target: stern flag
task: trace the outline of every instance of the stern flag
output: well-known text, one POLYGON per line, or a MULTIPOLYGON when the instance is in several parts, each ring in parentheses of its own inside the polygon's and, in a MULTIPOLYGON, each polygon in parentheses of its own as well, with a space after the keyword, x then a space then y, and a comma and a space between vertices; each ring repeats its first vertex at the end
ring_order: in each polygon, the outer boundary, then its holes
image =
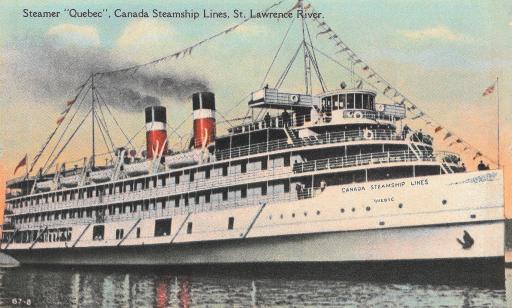
POLYGON ((21 167, 25 166, 27 163, 27 154, 26 154, 23 159, 19 162, 14 171, 13 175, 15 175, 18 169, 21 167))
POLYGON ((493 83, 492 85, 485 89, 483 93, 482 92, 482 96, 487 96, 493 93, 495 89, 495 84, 497 83, 493 83))

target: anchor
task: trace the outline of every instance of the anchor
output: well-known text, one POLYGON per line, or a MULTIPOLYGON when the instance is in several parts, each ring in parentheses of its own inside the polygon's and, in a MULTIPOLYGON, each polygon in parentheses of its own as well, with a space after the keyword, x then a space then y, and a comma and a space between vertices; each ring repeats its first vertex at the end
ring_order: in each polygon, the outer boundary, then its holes
POLYGON ((457 238, 457 242, 461 245, 463 249, 470 249, 474 244, 474 240, 470 234, 465 230, 464 231, 463 240, 457 238))

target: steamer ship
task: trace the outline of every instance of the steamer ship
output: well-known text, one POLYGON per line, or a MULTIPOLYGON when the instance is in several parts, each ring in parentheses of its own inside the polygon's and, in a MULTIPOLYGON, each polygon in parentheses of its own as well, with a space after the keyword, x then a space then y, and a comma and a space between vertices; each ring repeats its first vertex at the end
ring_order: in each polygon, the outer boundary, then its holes
MULTIPOLYGON (((174 152, 168 147, 166 107, 149 105, 145 110, 146 150, 139 153, 128 146, 115 148, 112 161, 99 165, 94 154, 81 165, 68 168, 63 164, 54 172, 41 172, 12 179, 7 182, 6 208, 1 251, 14 257, 23 264, 116 265, 307 264, 369 263, 373 262, 472 265, 461 269, 466 273, 481 269, 503 270, 504 242, 504 219, 502 170, 467 170, 458 154, 435 150, 432 135, 403 125, 409 111, 402 103, 378 103, 376 91, 359 86, 348 87, 343 83, 339 89, 312 94, 311 67, 318 67, 306 34, 299 47, 305 54, 306 91, 300 92, 265 86, 251 93, 248 104, 250 110, 263 115, 230 127, 224 135, 217 132, 215 93, 201 92, 192 94, 190 107, 193 114, 193 137, 187 150, 174 152)), ((93 75, 90 81, 93 117, 98 117, 99 96, 95 94, 93 75)))

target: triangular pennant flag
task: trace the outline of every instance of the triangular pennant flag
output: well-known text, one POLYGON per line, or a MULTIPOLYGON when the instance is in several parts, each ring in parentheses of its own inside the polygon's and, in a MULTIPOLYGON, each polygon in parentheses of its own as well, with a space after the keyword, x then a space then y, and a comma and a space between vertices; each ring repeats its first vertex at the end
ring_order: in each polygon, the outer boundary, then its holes
POLYGON ((361 69, 364 71, 365 71, 369 70, 369 66, 365 66, 361 69))
POLYGON ((305 5, 303 9, 305 10, 309 10, 307 9, 311 8, 311 4, 309 3, 305 5))
POLYGON ((437 133, 443 129, 443 127, 441 126, 437 126, 434 130, 435 133, 437 133))
POLYGON ((372 78, 377 75, 375 74, 377 73, 373 73, 371 74, 366 78, 368 79, 372 78))
POLYGON ((17 170, 21 167, 26 165, 27 163, 27 154, 26 154, 23 159, 19 162, 15 169, 13 174, 16 174, 17 170))
POLYGON ((449 132, 448 131, 443 139, 444 140, 445 140, 451 137, 453 135, 449 132))
POLYGON ((391 90, 391 88, 392 87, 388 86, 384 89, 383 94, 386 94, 387 91, 391 90))
POLYGON ((474 161, 477 157, 482 156, 482 153, 481 152, 477 152, 473 158, 474 161))
POLYGON ((332 31, 332 30, 329 26, 329 28, 325 30, 318 33, 317 32, 317 37, 320 35, 328 33, 332 31))
POLYGON ((64 116, 60 117, 56 122, 58 126, 59 125, 64 121, 65 117, 66 116, 64 116))
POLYGON ((495 83, 492 84, 492 85, 485 89, 482 95, 483 96, 487 96, 493 93, 495 89, 495 83))
POLYGON ((70 106, 74 104, 76 100, 76 97, 75 99, 67 101, 66 104, 68 106, 70 106))

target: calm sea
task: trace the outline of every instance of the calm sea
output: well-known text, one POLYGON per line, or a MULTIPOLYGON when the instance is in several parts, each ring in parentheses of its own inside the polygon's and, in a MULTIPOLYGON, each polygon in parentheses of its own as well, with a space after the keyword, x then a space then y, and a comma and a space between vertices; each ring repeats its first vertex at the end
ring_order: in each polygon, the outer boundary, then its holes
POLYGON ((302 306, 373 307, 506 307, 506 293, 512 294, 512 269, 506 269, 506 288, 462 283, 455 284, 415 281, 388 281, 381 279, 377 282, 367 278, 361 279, 356 275, 346 278, 323 278, 323 275, 306 276, 282 275, 268 275, 234 270, 212 273, 207 272, 179 273, 163 268, 105 268, 85 267, 77 268, 20 266, 22 267, 0 269, 0 293, 3 307, 26 307, 28 303, 33 307, 184 307, 207 306, 211 307, 302 306))

